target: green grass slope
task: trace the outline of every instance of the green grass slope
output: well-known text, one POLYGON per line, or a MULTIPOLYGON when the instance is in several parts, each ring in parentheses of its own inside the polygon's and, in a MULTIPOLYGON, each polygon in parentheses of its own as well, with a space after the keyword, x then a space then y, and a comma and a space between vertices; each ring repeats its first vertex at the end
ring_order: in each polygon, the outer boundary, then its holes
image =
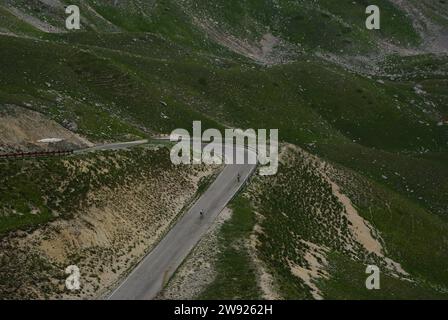
MULTIPOLYGON (((94 0, 69 2, 81 7, 83 30, 63 33, 44 33, 27 16, 57 28, 64 28, 64 7, 68 2, 62 1, 3 1, 0 5, 0 105, 15 105, 35 110, 60 123, 76 123, 79 133, 95 142, 129 140, 182 128, 190 129, 193 120, 201 120, 204 127, 279 128, 281 141, 298 145, 357 179, 352 185, 344 186, 361 214, 380 232, 391 255, 404 266, 417 281, 414 285, 388 277, 386 281, 387 292, 369 298, 390 298, 443 297, 447 286, 446 253, 446 231, 448 220, 448 125, 447 54, 415 54, 410 56, 394 55, 384 57, 371 74, 360 73, 323 59, 316 52, 331 52, 335 57, 379 54, 386 43, 408 52, 426 41, 420 22, 394 1, 381 0, 371 1, 254 1, 204 1, 200 0, 120 1, 94 0), (231 39, 255 45, 267 32, 287 42, 295 52, 293 62, 266 67, 219 44, 231 39), (383 28, 379 31, 367 31, 364 26, 366 4, 378 4, 382 9, 383 28), (218 42, 210 33, 212 29, 225 38, 218 42), (362 182, 369 185, 370 195, 363 194, 362 182)), ((302 264, 304 259, 288 246, 290 240, 283 231, 330 248, 329 263, 331 278, 318 284, 326 298, 367 298, 365 294, 354 287, 353 281, 360 281, 367 258, 354 258, 342 249, 332 224, 348 227, 335 213, 322 223, 309 216, 309 209, 318 204, 336 211, 340 205, 316 176, 297 164, 281 167, 278 179, 262 185, 268 196, 255 204, 266 218, 263 226, 266 234, 259 249, 263 258, 277 278, 284 296, 290 298, 311 298, 309 287, 298 281, 294 282, 283 258, 302 264), (299 193, 308 187, 323 191, 317 196, 299 193), (342 272, 347 269, 354 274, 352 281, 342 272)), ((257 298, 260 294, 253 282, 255 276, 246 254, 235 249, 230 245, 248 237, 253 223, 254 201, 237 201, 235 209, 238 215, 223 232, 224 256, 218 267, 222 275, 202 296, 220 298, 218 288, 228 282, 222 297, 231 297, 235 261, 246 271, 247 279, 235 292, 249 298, 257 298)), ((15 210, 28 210, 26 216, 2 222, 1 233, 20 227, 44 223, 50 218, 44 209, 41 216, 30 215, 29 203, 41 208, 43 193, 39 185, 22 175, 11 177, 11 172, 18 172, 17 164, 3 164, 2 179, 13 185, 12 192, 2 193, 3 201, 15 210)), ((446 3, 414 2, 434 24, 443 25, 446 3)), ((33 172, 59 170, 50 161, 23 165, 33 172)))

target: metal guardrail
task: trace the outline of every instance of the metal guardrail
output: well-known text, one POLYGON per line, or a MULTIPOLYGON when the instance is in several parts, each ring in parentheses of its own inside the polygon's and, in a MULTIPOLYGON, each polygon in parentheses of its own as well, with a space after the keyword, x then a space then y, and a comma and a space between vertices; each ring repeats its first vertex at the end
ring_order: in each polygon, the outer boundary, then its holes
POLYGON ((74 153, 74 150, 64 150, 62 151, 50 151, 30 152, 18 152, 14 153, 0 154, 0 159, 5 159, 30 158, 44 157, 55 156, 63 156, 70 155, 74 153))

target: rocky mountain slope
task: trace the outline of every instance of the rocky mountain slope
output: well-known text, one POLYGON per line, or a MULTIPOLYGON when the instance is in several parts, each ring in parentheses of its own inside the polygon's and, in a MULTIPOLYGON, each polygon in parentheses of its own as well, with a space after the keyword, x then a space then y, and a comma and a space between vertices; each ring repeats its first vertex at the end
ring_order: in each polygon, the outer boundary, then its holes
MULTIPOLYGON (((232 204, 233 215, 219 230, 220 250, 209 265, 215 270, 201 290, 195 289, 196 297, 230 298, 239 297, 253 298, 271 296, 286 298, 446 298, 448 287, 446 264, 448 215, 448 3, 444 0, 353 0, 349 1, 319 0, 214 0, 127 0, 1 0, 0 5, 0 118, 0 149, 32 149, 40 138, 33 130, 42 126, 51 130, 45 136, 67 134, 79 143, 129 140, 167 133, 176 128, 191 128, 192 120, 201 120, 204 127, 278 128, 285 148, 279 175, 266 180, 254 179, 241 197, 232 204), (385 268, 385 289, 378 292, 365 291, 364 265, 374 262, 385 268), (65 5, 77 4, 81 12, 81 30, 65 30, 65 5), (370 3, 381 7, 381 30, 367 30, 365 9, 370 3), (11 108, 27 111, 11 120, 11 108), (19 128, 27 138, 17 142, 19 128), (272 280, 268 292, 264 281, 266 277, 272 280), (353 228, 360 222, 363 236, 353 228), (359 239, 374 241, 371 247, 359 239)), ((0 219, 0 228, 7 233, 37 227, 49 228, 51 204, 39 187, 23 177, 17 181, 28 187, 9 194, 0 219), (48 215, 31 215, 35 206, 48 215)), ((3 179, 10 181, 21 171, 14 162, 1 162, 3 179)), ((51 162, 44 161, 37 166, 51 171, 51 162)), ((0 296, 11 297, 7 285, 0 296)))

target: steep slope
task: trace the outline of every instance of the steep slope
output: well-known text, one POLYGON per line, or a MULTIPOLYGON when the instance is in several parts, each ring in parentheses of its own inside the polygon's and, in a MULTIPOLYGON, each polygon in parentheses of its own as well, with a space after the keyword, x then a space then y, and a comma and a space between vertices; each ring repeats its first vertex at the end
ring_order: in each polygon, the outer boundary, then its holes
MULTIPOLYGON (((0 107, 13 106, 38 112, 44 123, 56 123, 94 142, 133 140, 182 128, 190 129, 193 120, 201 120, 204 127, 279 128, 282 142, 300 146, 285 149, 279 176, 252 181, 243 199, 236 202, 232 219, 224 225, 221 246, 224 255, 215 259, 216 281, 198 295, 202 297, 261 297, 256 281, 260 262, 275 282, 276 296, 287 298, 389 298, 445 297, 448 284, 445 271, 448 185, 448 63, 446 35, 448 9, 445 1, 414 1, 384 0, 368 1, 382 8, 382 30, 370 32, 364 28, 366 0, 273 1, 132 0, 103 0, 69 1, 80 6, 82 17, 82 30, 68 32, 64 29, 66 0, 4 1, 0 2, 0 53, 2 60, 0 79, 0 107), (386 268, 387 291, 367 294, 361 286, 365 264, 376 262, 386 268), (388 258, 401 265, 412 281, 388 268, 388 258), (361 237, 349 227, 361 221, 363 230, 377 230, 361 237), (377 249, 371 252, 358 240, 367 238, 377 249), (317 219, 316 208, 321 208, 329 214, 317 219), (350 280, 343 270, 350 270, 357 282, 350 280), (314 163, 328 163, 329 172, 314 163)), ((0 222, 5 232, 47 224, 52 217, 43 191, 19 175, 18 182, 29 186, 24 189, 11 189, 0 222), (10 220, 12 210, 26 210, 26 216, 10 220), (42 215, 31 215, 36 206, 42 215)), ((3 178, 9 181, 18 173, 17 165, 9 162, 4 165, 3 178)), ((57 169, 49 159, 37 164, 37 171, 57 169)), ((73 186, 75 194, 83 187, 73 186)), ((63 172, 53 172, 59 179, 63 172)))
POLYGON ((138 150, 81 155, 65 159, 58 159, 0 163, 1 172, 0 203, 0 245, 1 249, 0 258, 0 298, 7 299, 99 298, 137 264, 167 231, 183 208, 194 199, 199 187, 205 188, 210 178, 219 168, 207 167, 174 167, 169 160, 169 150, 165 148, 139 148, 138 150), (77 265, 81 272, 82 290, 72 292, 65 287, 65 268, 70 265, 77 265))

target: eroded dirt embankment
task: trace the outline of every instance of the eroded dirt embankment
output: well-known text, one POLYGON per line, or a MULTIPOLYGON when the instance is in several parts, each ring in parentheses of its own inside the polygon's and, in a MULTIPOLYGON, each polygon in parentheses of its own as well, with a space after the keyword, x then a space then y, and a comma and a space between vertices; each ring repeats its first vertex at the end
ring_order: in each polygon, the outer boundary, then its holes
MULTIPOLYGON (((62 160, 66 172, 55 178, 52 185, 56 194, 71 192, 85 192, 82 203, 75 201, 72 209, 57 217, 58 213, 53 211, 56 220, 39 226, 33 230, 12 232, 0 239, 0 298, 100 298, 121 278, 157 243, 184 208, 194 199, 200 184, 219 169, 215 167, 195 166, 172 166, 166 149, 124 151, 114 154, 99 155, 62 160), (65 272, 65 267, 75 265, 80 269, 81 290, 72 292, 66 289, 65 281, 68 276, 65 272), (144 165, 139 166, 139 160, 132 156, 138 151, 144 153, 144 158, 154 158, 144 165), (81 181, 96 181, 95 188, 90 184, 81 184, 81 181), (78 184, 78 189, 73 189, 78 184)), ((48 194, 49 198, 55 196, 48 194)))
MULTIPOLYGON (((398 278, 407 279, 409 276, 399 263, 389 258, 384 243, 378 230, 359 214, 358 210, 341 188, 334 176, 336 169, 321 159, 294 145, 284 144, 281 151, 279 173, 273 177, 255 177, 244 192, 244 196, 251 201, 255 222, 250 236, 238 245, 238 250, 244 251, 251 259, 251 266, 255 270, 260 294, 267 299, 283 299, 285 292, 281 291, 280 279, 289 273, 288 283, 299 288, 296 298, 301 294, 306 298, 322 299, 326 296, 318 284, 332 277, 330 265, 330 252, 339 252, 356 261, 363 261, 369 257, 375 257, 389 273, 398 278), (282 277, 277 272, 282 272, 282 277)), ((159 298, 182 299, 195 299, 218 277, 226 277, 226 275, 217 273, 216 262, 219 258, 220 225, 226 221, 224 213, 209 235, 205 237, 185 262, 159 298)))
POLYGON ((4 105, 0 107, 0 153, 5 153, 21 151, 27 152, 31 151, 67 149, 78 149, 93 146, 88 140, 74 133, 52 120, 37 112, 24 108, 16 106, 6 106, 4 105))

